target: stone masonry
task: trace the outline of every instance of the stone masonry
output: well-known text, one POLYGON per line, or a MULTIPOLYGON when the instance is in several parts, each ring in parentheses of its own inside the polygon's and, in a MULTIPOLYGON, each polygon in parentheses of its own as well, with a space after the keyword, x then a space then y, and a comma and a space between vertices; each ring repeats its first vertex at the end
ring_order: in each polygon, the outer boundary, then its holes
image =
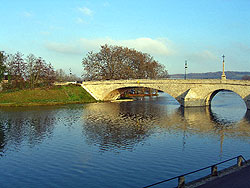
POLYGON ((244 80, 232 80, 210 79, 201 79, 179 80, 166 79, 158 80, 149 80, 144 79, 140 80, 119 80, 97 81, 90 81, 82 83, 82 87, 87 91, 97 100, 106 101, 110 101, 115 100, 126 90, 130 88, 139 87, 145 87, 160 90, 174 97, 183 107, 206 106, 210 105, 212 99, 219 91, 224 90, 229 90, 234 92, 238 94, 245 102, 248 109, 250 109, 250 81, 244 80))

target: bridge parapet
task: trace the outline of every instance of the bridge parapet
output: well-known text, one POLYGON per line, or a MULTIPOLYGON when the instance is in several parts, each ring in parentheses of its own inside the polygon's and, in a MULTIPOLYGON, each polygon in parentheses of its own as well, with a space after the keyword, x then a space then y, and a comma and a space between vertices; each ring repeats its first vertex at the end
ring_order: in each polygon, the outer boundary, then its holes
POLYGON ((250 86, 250 81, 248 80, 232 80, 226 79, 228 80, 214 79, 189 79, 185 80, 177 79, 158 79, 154 80, 146 79, 137 79, 133 80, 110 80, 92 81, 86 81, 82 83, 85 85, 93 85, 112 84, 139 84, 158 83, 164 83, 189 84, 193 83, 196 84, 200 83, 205 84, 231 84, 242 85, 246 85, 250 86))

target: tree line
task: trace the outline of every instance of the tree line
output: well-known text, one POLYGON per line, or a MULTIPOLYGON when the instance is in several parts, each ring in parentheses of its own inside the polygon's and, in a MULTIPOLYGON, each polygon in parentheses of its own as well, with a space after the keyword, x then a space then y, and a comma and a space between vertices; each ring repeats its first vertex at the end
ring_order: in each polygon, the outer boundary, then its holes
POLYGON ((36 57, 35 55, 31 54, 25 57, 22 53, 18 52, 14 54, 7 54, 1 51, 0 56, 0 76, 1 80, 5 77, 8 81, 8 82, 4 84, 4 88, 8 89, 17 88, 21 89, 24 88, 32 88, 40 86, 48 86, 50 85, 54 82, 56 78, 54 69, 52 65, 40 57, 36 57))
MULTIPOLYGON (((87 53, 86 57, 82 59, 84 74, 82 75, 85 80, 105 80, 116 79, 114 80, 123 79, 148 79, 167 78, 169 77, 168 72, 163 65, 158 62, 149 54, 125 47, 108 45, 106 44, 101 47, 99 52, 95 53, 92 51, 87 53)), ((36 57, 33 53, 26 56, 18 51, 14 54, 9 54, 0 51, 0 82, 4 79, 9 81, 3 84, 5 89, 20 88, 18 89, 27 88, 31 88, 47 86, 51 86, 56 81, 62 82, 67 81, 79 81, 82 79, 73 74, 68 75, 61 69, 55 70, 51 63, 47 63, 42 57, 36 57)))
POLYGON ((4 52, 0 52, 0 83, 4 79, 8 81, 3 84, 3 89, 15 89, 13 88, 22 89, 27 88, 46 87, 50 86, 56 81, 62 82, 69 81, 75 81, 81 79, 73 74, 68 75, 61 69, 55 70, 51 63, 47 63, 42 57, 36 57, 33 53, 26 56, 18 51, 14 54, 8 54, 4 52))

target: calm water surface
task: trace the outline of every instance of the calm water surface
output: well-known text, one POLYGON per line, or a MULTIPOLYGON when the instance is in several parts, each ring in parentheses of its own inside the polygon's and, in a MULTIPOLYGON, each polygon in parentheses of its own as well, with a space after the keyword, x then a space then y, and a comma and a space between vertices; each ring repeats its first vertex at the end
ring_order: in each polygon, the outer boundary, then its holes
MULTIPOLYGON (((162 94, 158 97, 129 102, 100 103, 80 105, 73 105, 50 107, 0 108, 0 187, 137 187, 141 187, 216 163, 223 160, 242 154, 245 158, 250 159, 250 114, 241 98, 232 92, 219 92, 213 100, 211 108, 180 108, 178 103, 168 95, 162 94)), ((187 181, 208 174, 209 170, 187 177, 187 181)), ((155 187, 172 187, 177 185, 177 181, 175 180, 155 187)), ((219 166, 219 168, 227 167, 231 163, 219 166)))

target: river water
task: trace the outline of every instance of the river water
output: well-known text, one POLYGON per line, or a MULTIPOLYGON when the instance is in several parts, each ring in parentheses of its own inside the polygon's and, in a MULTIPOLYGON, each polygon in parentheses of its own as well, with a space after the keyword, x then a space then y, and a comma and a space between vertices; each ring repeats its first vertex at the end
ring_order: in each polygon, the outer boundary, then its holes
MULTIPOLYGON (((51 107, 28 107, 0 108, 0 187, 120 187, 141 187, 216 163, 229 158, 242 154, 246 159, 250 159, 250 114, 241 98, 232 92, 220 92, 213 99, 211 108, 181 108, 176 100, 166 94, 162 94, 158 97, 147 98, 131 102, 96 103, 80 105, 70 105, 51 107)), ((208 170, 186 177, 187 181, 206 175, 211 171, 208 170)), ((155 187, 172 187, 177 185, 177 180, 174 180, 155 187)), ((217 167, 221 169, 237 162, 236 161, 217 167)))

